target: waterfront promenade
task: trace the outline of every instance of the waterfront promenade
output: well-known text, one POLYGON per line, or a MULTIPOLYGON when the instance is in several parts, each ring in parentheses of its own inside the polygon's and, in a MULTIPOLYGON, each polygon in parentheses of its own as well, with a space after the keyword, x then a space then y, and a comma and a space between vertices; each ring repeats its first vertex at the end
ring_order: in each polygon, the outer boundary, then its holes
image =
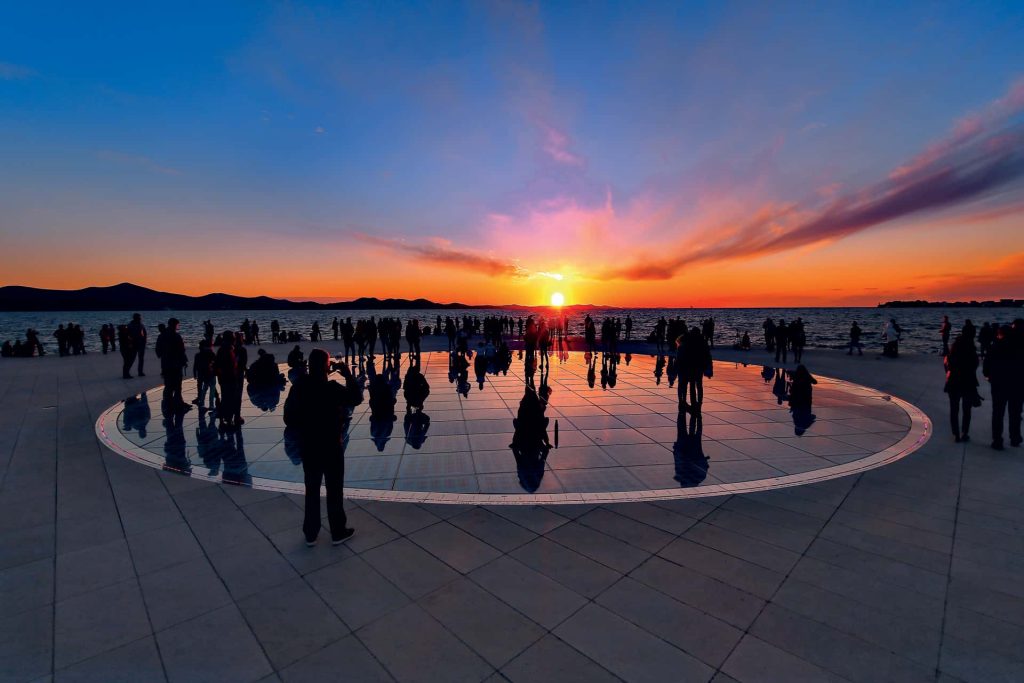
MULTIPOLYGON (((312 681, 317 680, 560 681, 645 680, 716 681, 1010 681, 1024 678, 1024 450, 989 450, 989 402, 976 412, 971 444, 954 444, 949 433, 941 363, 937 356, 909 355, 894 361, 811 350, 804 359, 813 372, 888 391, 926 411, 937 432, 922 449, 889 466, 833 481, 740 496, 596 506, 508 507, 430 506, 354 501, 347 504, 356 536, 347 546, 306 548, 301 537, 301 498, 208 483, 142 466, 104 449, 93 434, 98 415, 130 393, 162 384, 152 357, 150 378, 120 380, 120 355, 3 360, 0 372, 0 681, 312 681)), ((767 354, 757 350, 741 356, 750 363, 767 362, 767 354)), ((737 352, 720 351, 715 359, 737 358, 737 352)), ((287 345, 273 349, 282 361, 287 345)))

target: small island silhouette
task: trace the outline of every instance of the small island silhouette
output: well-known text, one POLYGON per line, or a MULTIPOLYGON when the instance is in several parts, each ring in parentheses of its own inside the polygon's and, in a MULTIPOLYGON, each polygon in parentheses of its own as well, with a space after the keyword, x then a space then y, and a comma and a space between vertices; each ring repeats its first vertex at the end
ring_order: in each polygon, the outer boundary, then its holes
POLYGON ((1005 298, 997 300, 975 301, 937 301, 933 302, 924 300, 892 301, 879 304, 878 308, 917 308, 921 307, 932 308, 1017 308, 1024 307, 1024 299, 1005 298))

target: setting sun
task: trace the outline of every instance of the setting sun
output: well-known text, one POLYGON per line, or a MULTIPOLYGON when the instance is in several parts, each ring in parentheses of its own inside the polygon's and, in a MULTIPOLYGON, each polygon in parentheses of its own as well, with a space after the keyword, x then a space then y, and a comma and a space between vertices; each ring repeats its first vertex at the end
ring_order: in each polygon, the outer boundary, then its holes
POLYGON ((565 299, 564 295, 560 292, 556 292, 551 295, 551 305, 555 307, 561 307, 565 304, 565 299))

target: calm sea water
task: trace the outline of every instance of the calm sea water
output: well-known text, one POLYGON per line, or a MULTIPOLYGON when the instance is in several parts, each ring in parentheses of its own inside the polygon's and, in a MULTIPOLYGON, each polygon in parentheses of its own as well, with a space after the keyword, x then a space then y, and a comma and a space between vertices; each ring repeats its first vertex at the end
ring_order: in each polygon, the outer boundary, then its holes
MULTIPOLYGON (((599 322, 605 316, 625 317, 629 313, 634 319, 633 339, 647 337, 658 317, 681 317, 691 326, 711 315, 716 319, 716 343, 730 345, 746 330, 756 345, 763 340, 762 324, 767 317, 789 321, 801 317, 805 324, 809 347, 840 348, 847 342, 850 325, 856 319, 865 333, 861 339, 866 348, 880 347, 880 335, 886 319, 894 316, 903 329, 902 351, 932 353, 940 348, 938 330, 943 314, 948 315, 957 330, 967 318, 979 326, 985 322, 1008 322, 1024 313, 1020 309, 938 308, 903 309, 854 308, 643 309, 600 308, 587 311, 599 322)), ((303 311, 140 311, 146 324, 155 332, 156 325, 174 315, 181 321, 180 330, 189 346, 194 346, 202 336, 202 321, 211 320, 218 332, 227 329, 236 330, 245 318, 259 322, 262 340, 270 341, 270 320, 278 320, 284 330, 296 330, 308 339, 311 324, 318 320, 325 338, 331 338, 330 324, 333 318, 399 317, 404 321, 414 317, 423 325, 435 326, 437 316, 475 315, 480 317, 506 314, 516 318, 528 315, 554 315, 551 308, 538 308, 533 310, 469 309, 463 311, 431 310, 303 311)), ((103 323, 121 324, 130 321, 128 312, 93 312, 54 312, 0 313, 0 342, 22 338, 27 327, 38 330, 43 343, 53 351, 57 347, 52 335, 58 324, 73 322, 81 325, 86 333, 86 349, 99 349, 98 331, 103 323)), ((570 314, 570 326, 573 333, 580 333, 586 311, 570 314)))

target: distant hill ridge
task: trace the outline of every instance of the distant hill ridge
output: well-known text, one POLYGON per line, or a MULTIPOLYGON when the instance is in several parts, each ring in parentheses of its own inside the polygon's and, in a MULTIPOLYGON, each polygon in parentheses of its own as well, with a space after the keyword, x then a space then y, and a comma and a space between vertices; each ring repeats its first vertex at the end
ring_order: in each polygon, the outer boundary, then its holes
POLYGON ((75 290, 61 290, 16 286, 0 286, 0 311, 9 312, 54 311, 139 311, 172 310, 180 311, 197 310, 384 310, 407 309, 515 309, 530 308, 518 305, 471 305, 460 303, 439 303, 421 298, 414 299, 361 297, 352 301, 323 304, 311 301, 300 302, 263 296, 255 297, 244 297, 221 293, 212 293, 200 296, 193 296, 163 292, 128 283, 104 287, 91 287, 75 290))

